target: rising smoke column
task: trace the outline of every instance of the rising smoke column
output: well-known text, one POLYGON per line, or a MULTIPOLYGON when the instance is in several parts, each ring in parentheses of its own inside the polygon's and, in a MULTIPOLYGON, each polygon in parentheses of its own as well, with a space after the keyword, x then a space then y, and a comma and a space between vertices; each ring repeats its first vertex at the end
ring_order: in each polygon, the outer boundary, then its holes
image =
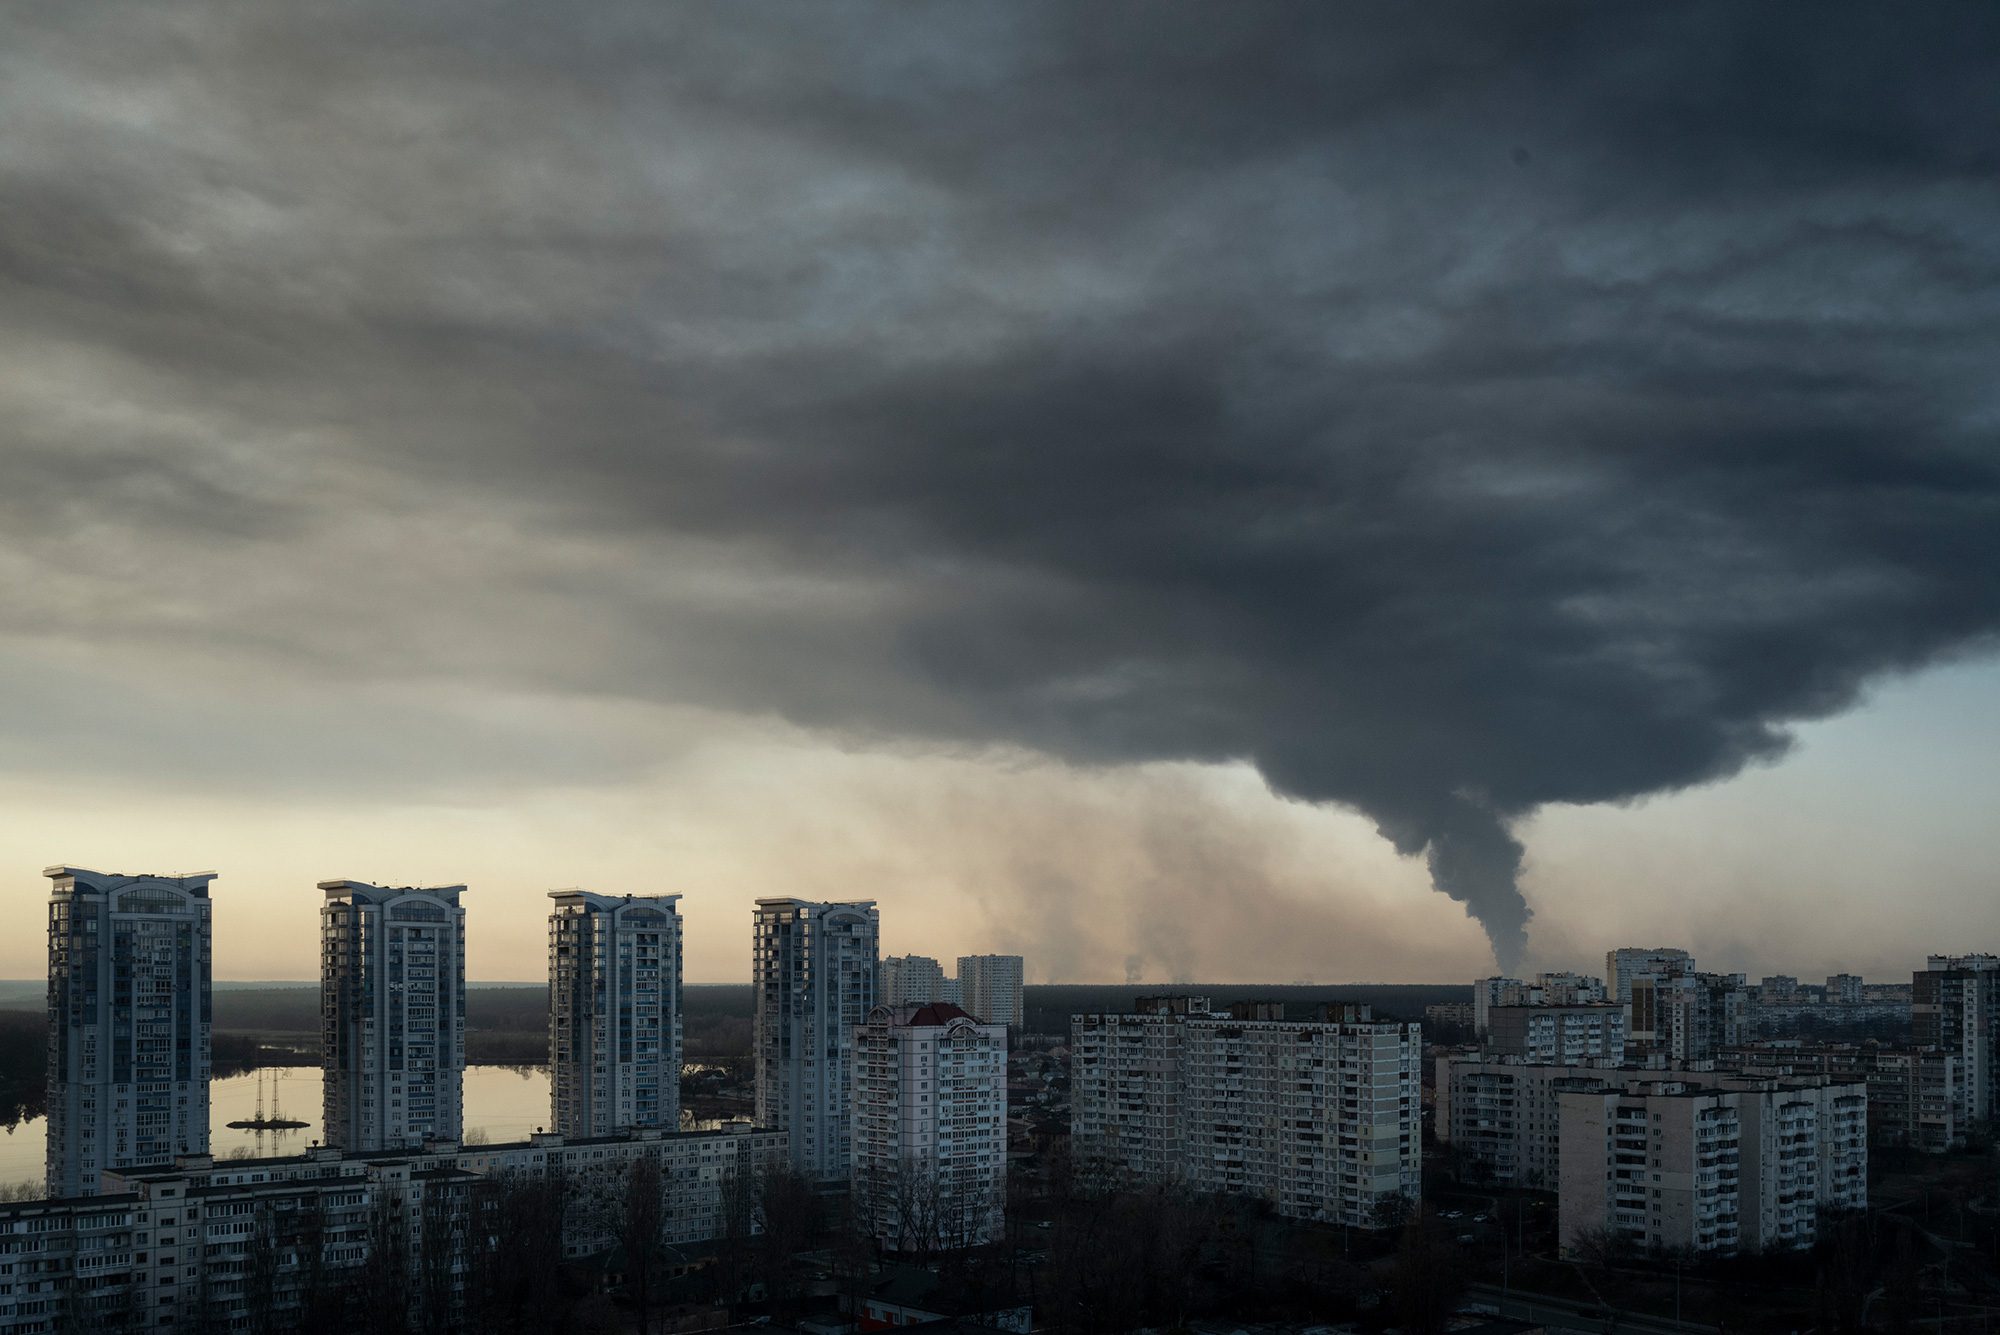
POLYGON ((1812 22, 1734 2, 1649 7, 943 6, 857 17, 853 6, 743 6, 693 22, 663 6, 608 3, 574 26, 533 5, 469 16, 389 3, 242 12, 200 0, 164 0, 112 30, 75 5, 0 16, 0 51, 37 75, 5 86, 7 184, 32 205, 0 216, 1 339, 15 433, 0 508, 8 560, 0 629, 34 645, 204 646, 253 679, 419 682, 778 717, 864 743, 1034 750, 1089 766, 1171 759, 1254 764, 1281 795, 1360 810, 1478 919, 1510 968, 1529 929, 1514 828, 1544 804, 1617 802, 1715 780, 1784 751, 1787 725, 1847 709, 1870 682, 1991 643, 2000 622, 1999 358, 2000 22, 1993 7, 1816 5, 1812 22))

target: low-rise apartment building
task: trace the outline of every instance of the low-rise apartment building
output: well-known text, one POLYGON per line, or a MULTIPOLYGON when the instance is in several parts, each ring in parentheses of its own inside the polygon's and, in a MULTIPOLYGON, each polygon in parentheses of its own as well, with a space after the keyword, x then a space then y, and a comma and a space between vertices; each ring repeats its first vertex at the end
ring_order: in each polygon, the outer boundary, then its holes
POLYGON ((217 1161, 206 1155, 181 1157, 172 1166, 106 1172, 98 1196, 0 1203, 0 1330, 23 1335, 82 1329, 284 1329, 306 1308, 372 1284, 422 1328, 441 1328, 462 1311, 472 1277, 481 1191, 509 1175, 546 1176, 563 1184, 565 1199, 561 1246, 567 1258, 599 1254, 612 1246, 629 1168, 642 1155, 661 1165, 663 1242, 688 1243, 756 1229, 750 1189, 755 1176, 785 1162, 788 1144, 783 1134, 745 1130, 679 1134, 651 1131, 578 1142, 548 1134, 520 1144, 463 1148, 447 1145, 347 1154, 325 1147, 294 1157, 217 1161))

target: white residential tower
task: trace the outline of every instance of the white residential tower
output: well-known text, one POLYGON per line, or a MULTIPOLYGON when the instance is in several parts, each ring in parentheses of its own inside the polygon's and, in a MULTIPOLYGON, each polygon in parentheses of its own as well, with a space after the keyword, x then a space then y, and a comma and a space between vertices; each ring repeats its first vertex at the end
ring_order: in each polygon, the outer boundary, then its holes
POLYGON ((548 892, 554 902, 549 919, 549 1030, 553 1127, 560 1134, 573 1137, 604 1136, 635 1128, 679 1129, 682 1048, 682 941, 676 895, 610 896, 573 889, 548 892))
POLYGON ((872 901, 817 903, 788 898, 758 899, 753 915, 754 1055, 756 1066, 756 1119, 759 1126, 788 1132, 792 1167, 817 1182, 843 1181, 849 1176, 851 1160, 850 1111, 854 1033, 874 1009, 879 937, 878 915, 872 901))
POLYGON ((465 991, 463 886, 388 888, 350 880, 322 881, 322 1048, 324 1125, 327 1144, 350 1152, 403 1148, 428 1141, 455 1142, 461 1137, 465 991))
POLYGON ((47 1191, 52 1198, 96 1194, 100 1172, 169 1164, 178 1155, 207 1153, 209 1141, 209 1086, 211 1055, 211 872, 176 876, 105 874, 59 864, 44 871, 53 882, 49 914, 47 1191))

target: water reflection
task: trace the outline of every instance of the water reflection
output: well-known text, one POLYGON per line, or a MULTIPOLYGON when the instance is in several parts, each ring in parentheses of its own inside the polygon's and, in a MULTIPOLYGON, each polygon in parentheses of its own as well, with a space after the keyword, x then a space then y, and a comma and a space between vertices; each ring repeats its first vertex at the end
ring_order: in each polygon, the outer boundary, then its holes
MULTIPOLYGON (((234 1155, 268 1157, 295 1154, 321 1139, 321 1071, 316 1067, 275 1068, 218 1079, 211 1086, 211 1152, 219 1158, 234 1155), (280 1116, 304 1122, 302 1127, 270 1129, 228 1126, 229 1121, 255 1121, 261 1114, 266 1120, 280 1116)), ((550 1123, 550 1082, 545 1068, 530 1066, 474 1066, 464 1073, 465 1139, 493 1143, 521 1140, 550 1123)), ((29 1181, 39 1186, 45 1170, 46 1118, 34 1117, 0 1131, 0 1186, 29 1181)))

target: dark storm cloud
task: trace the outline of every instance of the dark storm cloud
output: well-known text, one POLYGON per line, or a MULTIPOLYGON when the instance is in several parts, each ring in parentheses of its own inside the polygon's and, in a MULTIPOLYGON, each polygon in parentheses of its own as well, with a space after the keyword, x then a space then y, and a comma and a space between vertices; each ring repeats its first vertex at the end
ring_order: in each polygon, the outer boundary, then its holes
MULTIPOLYGON (((2000 339, 2000 23, 1989 6, 1327 9, 1291 6, 732 7, 357 7, 283 18, 258 5, 25 10, 10 37, 0 315, 26 433, 11 503, 39 515, 50 492, 116 523, 135 496, 201 543, 198 634, 333 672, 435 673, 780 714, 869 735, 1028 746, 1082 762, 1250 758, 1281 793, 1356 807, 1478 917, 1509 966, 1525 941, 1513 821, 1544 803, 1616 801, 1715 779, 1784 749, 1786 723, 1843 709, 1870 678, 1987 641, 2000 619, 2000 480, 1993 448, 2000 339), (505 515, 519 542, 438 539, 437 514, 505 515), (128 422, 77 409, 78 398, 129 406, 168 441, 139 464, 128 422), (232 559, 285 587, 247 598, 225 577, 232 559), (365 519, 389 515, 435 535, 410 549, 365 519)), ((90 596, 9 606, 38 632, 90 596)))

